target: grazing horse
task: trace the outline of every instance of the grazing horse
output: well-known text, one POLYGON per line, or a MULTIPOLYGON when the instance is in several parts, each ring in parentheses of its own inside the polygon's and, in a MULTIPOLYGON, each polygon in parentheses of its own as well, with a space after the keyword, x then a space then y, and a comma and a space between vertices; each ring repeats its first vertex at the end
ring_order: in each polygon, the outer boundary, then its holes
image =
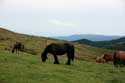
POLYGON ((105 62, 103 58, 103 56, 97 56, 96 58, 96 62, 100 63, 104 63, 105 62))
POLYGON ((105 53, 103 56, 103 58, 105 61, 106 62, 113 61, 113 54, 111 53, 105 53))
POLYGON ((45 62, 47 58, 47 54, 49 53, 53 55, 55 60, 54 63, 55 64, 59 64, 59 62, 57 56, 58 55, 64 55, 66 52, 67 54, 68 59, 66 64, 69 65, 71 64, 71 59, 73 62, 74 58, 74 50, 75 52, 74 47, 72 44, 67 43, 59 44, 53 43, 48 45, 47 45, 45 49, 41 55, 41 58, 43 62, 45 62))
POLYGON ((119 67, 117 66, 123 67, 121 66, 125 65, 125 52, 123 51, 118 51, 114 53, 114 58, 113 56, 114 59, 113 60, 114 66, 119 67))
POLYGON ((24 45, 20 42, 16 42, 13 47, 12 49, 12 53, 14 53, 16 50, 16 52, 19 51, 23 51, 24 49, 24 45))
POLYGON ((113 54, 111 53, 106 53, 101 56, 97 56, 96 58, 96 62, 101 63, 112 61, 113 61, 113 54))

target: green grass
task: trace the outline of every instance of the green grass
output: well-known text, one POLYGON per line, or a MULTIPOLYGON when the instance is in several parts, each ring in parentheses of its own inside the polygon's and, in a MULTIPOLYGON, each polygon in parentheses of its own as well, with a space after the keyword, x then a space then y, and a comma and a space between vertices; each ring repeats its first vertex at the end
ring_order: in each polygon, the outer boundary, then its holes
POLYGON ((111 64, 100 64, 93 62, 75 60, 70 66, 66 65, 65 66, 66 61, 66 57, 64 56, 59 56, 60 64, 58 65, 53 64, 53 57, 51 56, 49 56, 49 58, 46 63, 42 63, 40 57, 40 55, 38 56, 31 55, 26 53, 12 54, 10 52, 6 51, 0 51, 0 83, 125 83, 125 67, 121 68, 113 68, 115 67, 111 64))
POLYGON ((70 66, 66 65, 65 64, 67 60, 68 59, 64 56, 62 56, 58 57, 60 61, 60 64, 58 65, 53 64, 53 58, 50 54, 49 56, 48 54, 49 58, 46 63, 42 63, 40 57, 41 52, 43 51, 46 45, 45 39, 46 41, 47 39, 47 44, 54 43, 63 43, 67 41, 65 41, 52 39, 50 38, 40 37, 27 35, 15 33, 4 29, 0 28, 0 83, 125 83, 125 68, 113 68, 115 67, 111 64, 99 64, 95 62, 95 57, 103 54, 108 52, 112 52, 114 51, 110 50, 98 48, 83 44, 73 43, 75 47, 75 61, 70 66), (12 45, 17 41, 21 41, 25 46, 25 53, 13 54, 10 52, 8 52, 12 49, 12 45))

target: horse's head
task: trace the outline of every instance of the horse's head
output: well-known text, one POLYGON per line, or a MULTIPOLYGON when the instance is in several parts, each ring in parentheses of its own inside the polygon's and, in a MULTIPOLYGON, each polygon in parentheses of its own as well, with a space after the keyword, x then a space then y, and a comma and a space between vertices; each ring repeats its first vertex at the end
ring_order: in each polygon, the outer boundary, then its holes
POLYGON ((47 58, 47 53, 43 52, 41 55, 42 62, 45 62, 47 58))
POLYGON ((100 63, 104 63, 105 61, 103 58, 103 56, 97 56, 96 58, 96 62, 100 63))

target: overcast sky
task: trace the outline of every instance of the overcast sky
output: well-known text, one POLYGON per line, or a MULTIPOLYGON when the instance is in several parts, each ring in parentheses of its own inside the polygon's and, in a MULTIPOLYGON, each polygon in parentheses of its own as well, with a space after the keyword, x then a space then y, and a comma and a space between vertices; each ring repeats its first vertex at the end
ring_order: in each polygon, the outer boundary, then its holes
POLYGON ((0 0, 0 27, 3 27, 17 32, 35 35, 46 36, 58 36, 63 35, 82 34, 94 34, 113 35, 124 35, 125 37, 125 4, 124 0, 0 0))

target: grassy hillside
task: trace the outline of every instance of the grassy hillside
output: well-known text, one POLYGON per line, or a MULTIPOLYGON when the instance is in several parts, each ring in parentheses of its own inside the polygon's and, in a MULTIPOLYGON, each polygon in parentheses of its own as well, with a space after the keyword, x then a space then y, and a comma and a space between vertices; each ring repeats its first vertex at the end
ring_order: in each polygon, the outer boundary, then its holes
POLYGON ((60 62, 60 64, 58 65, 53 64, 53 57, 50 55, 48 55, 48 59, 46 63, 42 63, 40 57, 41 52, 43 51, 46 45, 47 44, 54 43, 52 42, 61 43, 66 42, 66 41, 51 39, 52 38, 39 37, 21 34, 16 33, 0 28, 0 83, 124 83, 125 81, 125 68, 113 68, 115 67, 111 64, 99 64, 95 62, 95 57, 101 55, 106 52, 111 52, 113 51, 94 47, 88 45, 70 42, 68 43, 71 43, 75 45, 75 60, 70 66, 66 65, 65 64, 67 60, 66 56, 60 56, 58 57, 60 62), (23 52, 12 54, 11 51, 12 45, 17 41, 21 41, 25 46, 25 51, 23 52))
MULTIPOLYGON (((0 29, 0 50, 6 50, 11 51, 12 47, 13 44, 17 41, 21 41, 25 46, 25 52, 28 53, 35 55, 40 55, 42 51, 43 51, 46 46, 46 44, 55 43, 53 42, 58 43, 62 43, 67 41, 58 40, 49 38, 41 37, 34 36, 21 34, 17 33, 1 28, 0 29)), ((75 54, 76 58, 81 60, 85 60, 94 61, 94 58, 97 56, 101 55, 106 52, 112 52, 112 51, 104 49, 102 49, 98 48, 83 44, 74 43, 70 42, 70 43, 74 44, 76 49, 75 54)))
POLYGON ((73 42, 78 42, 82 44, 85 44, 97 47, 109 49, 116 50, 125 50, 125 37, 123 37, 121 38, 109 41, 92 41, 85 39, 83 39, 75 41, 73 42))
POLYGON ((0 83, 124 83, 125 81, 125 67, 123 68, 115 68, 113 65, 109 64, 100 64, 93 62, 81 61, 75 60, 72 64, 71 66, 65 65, 66 59, 66 58, 61 56, 59 57, 60 61, 60 65, 57 65, 53 64, 53 59, 50 55, 46 63, 42 63, 39 56, 34 56, 26 53, 14 54, 9 53, 11 52, 5 51, 0 51, 0 83))

